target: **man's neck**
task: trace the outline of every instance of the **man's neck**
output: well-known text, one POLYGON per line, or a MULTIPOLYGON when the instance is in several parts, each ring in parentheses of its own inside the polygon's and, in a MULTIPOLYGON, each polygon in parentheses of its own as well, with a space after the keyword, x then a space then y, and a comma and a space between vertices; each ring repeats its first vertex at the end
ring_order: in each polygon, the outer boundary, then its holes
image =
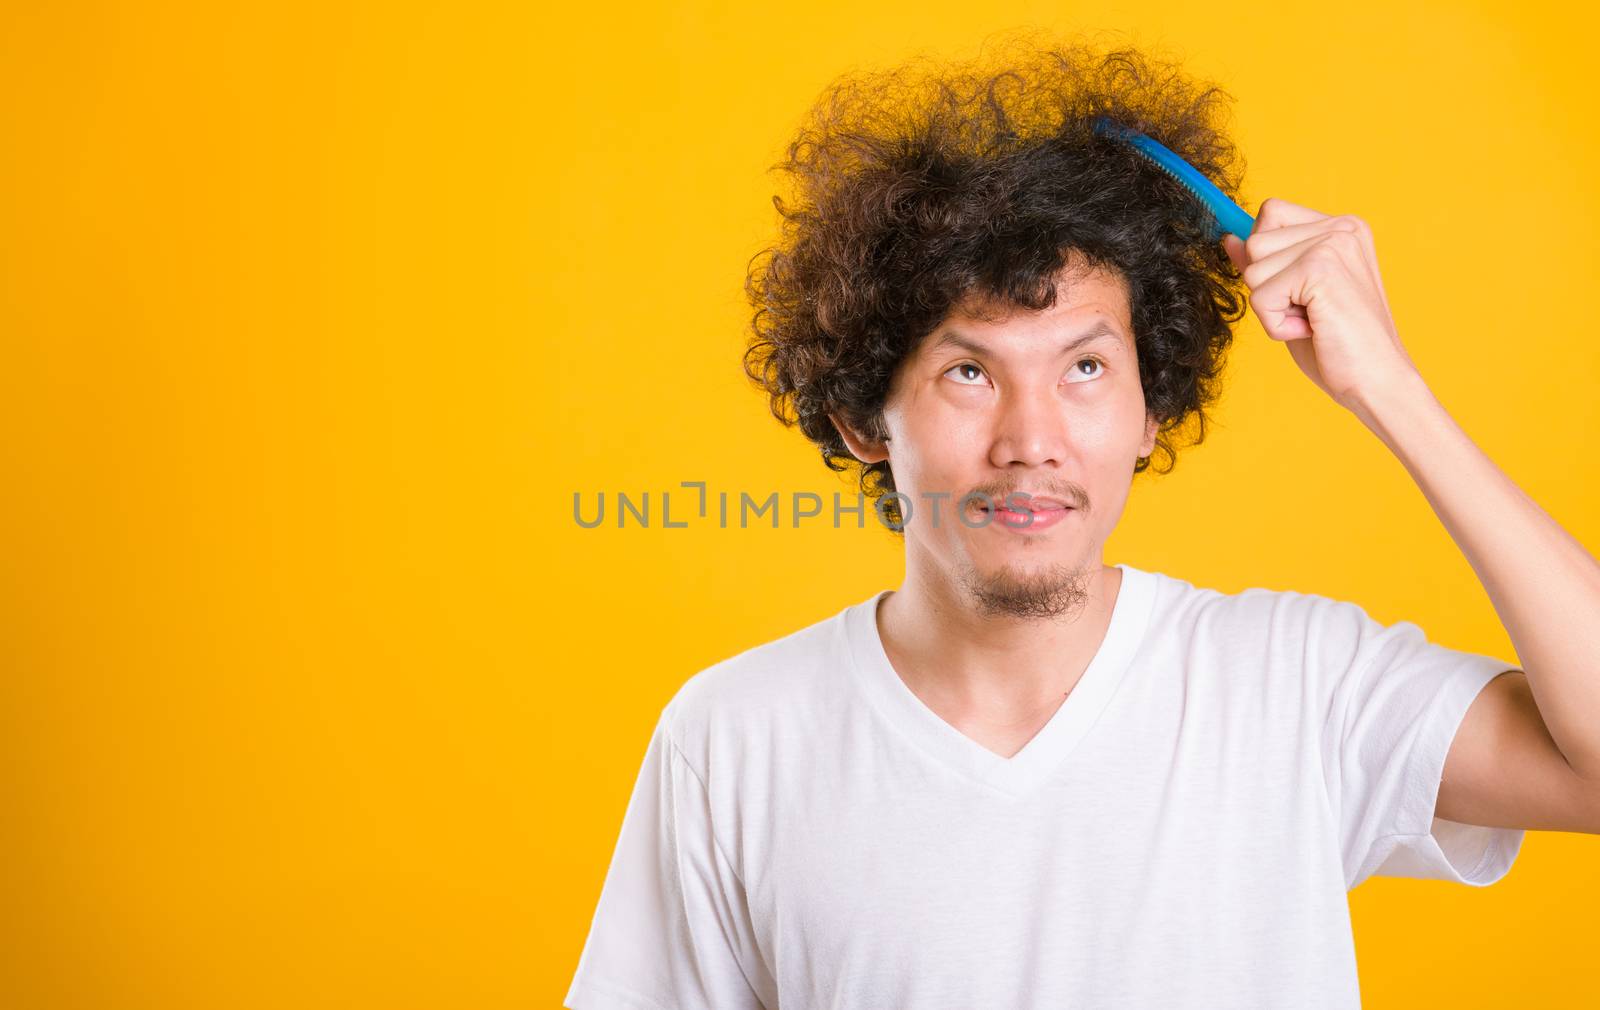
POLYGON ((884 597, 877 611, 878 628, 888 657, 901 678, 926 706, 966 735, 1008 757, 1045 724, 1064 701, 1103 642, 1123 576, 1122 570, 1102 565, 1085 573, 1082 604, 1055 618, 989 617, 961 588, 938 578, 920 578, 909 571, 902 587, 884 597))

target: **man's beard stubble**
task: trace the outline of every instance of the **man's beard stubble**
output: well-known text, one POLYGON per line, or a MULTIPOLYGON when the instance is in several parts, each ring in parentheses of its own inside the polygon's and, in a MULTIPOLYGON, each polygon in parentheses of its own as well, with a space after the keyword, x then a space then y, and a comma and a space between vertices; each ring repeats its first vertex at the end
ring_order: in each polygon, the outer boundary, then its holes
POLYGON ((969 568, 961 574, 962 586, 986 617, 1009 617, 1023 619, 1039 619, 1054 618, 1081 608, 1088 603, 1091 573, 1059 564, 1021 576, 1008 567, 987 576, 969 568))

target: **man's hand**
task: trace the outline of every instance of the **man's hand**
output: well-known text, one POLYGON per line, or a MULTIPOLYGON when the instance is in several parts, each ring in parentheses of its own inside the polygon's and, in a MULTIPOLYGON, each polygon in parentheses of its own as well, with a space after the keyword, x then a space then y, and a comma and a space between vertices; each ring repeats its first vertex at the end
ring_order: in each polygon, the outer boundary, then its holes
POLYGON ((1223 238, 1225 249, 1250 289, 1250 304, 1269 337, 1284 342, 1299 368, 1338 403, 1357 412, 1383 392, 1420 379, 1420 373, 1399 340, 1382 285, 1371 232, 1365 221, 1352 215, 1329 216, 1275 197, 1263 200, 1251 235, 1245 242, 1230 233, 1223 238))

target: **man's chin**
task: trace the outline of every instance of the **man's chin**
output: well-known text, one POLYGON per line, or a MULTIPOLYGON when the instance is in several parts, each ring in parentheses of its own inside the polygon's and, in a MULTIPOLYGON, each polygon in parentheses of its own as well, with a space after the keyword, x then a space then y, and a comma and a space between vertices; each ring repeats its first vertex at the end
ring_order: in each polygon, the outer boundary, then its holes
POLYGON ((964 589, 981 612, 994 617, 1039 618, 1056 617, 1081 607, 1088 599, 1089 575, 1082 570, 1060 562, 1041 562, 1031 564, 1005 564, 989 570, 971 568, 962 579, 964 589))

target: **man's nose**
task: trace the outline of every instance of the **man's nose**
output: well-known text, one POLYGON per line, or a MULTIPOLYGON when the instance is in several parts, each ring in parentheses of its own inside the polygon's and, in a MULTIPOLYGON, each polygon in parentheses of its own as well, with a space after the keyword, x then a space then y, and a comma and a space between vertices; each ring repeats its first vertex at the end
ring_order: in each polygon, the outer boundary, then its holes
POLYGON ((1067 453, 1068 423, 1065 409, 1054 387, 1015 387, 1003 394, 998 403, 991 446, 991 463, 997 467, 1057 465, 1064 461, 1067 453))

